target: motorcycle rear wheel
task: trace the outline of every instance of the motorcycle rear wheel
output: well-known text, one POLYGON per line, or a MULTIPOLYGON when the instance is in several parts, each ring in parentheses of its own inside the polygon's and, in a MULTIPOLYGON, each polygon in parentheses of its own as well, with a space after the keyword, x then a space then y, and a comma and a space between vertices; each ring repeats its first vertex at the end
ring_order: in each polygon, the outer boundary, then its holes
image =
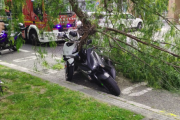
POLYGON ((119 96, 120 94, 120 89, 114 79, 110 76, 109 78, 103 81, 104 86, 108 89, 110 93, 116 96, 119 96))
POLYGON ((69 63, 67 61, 65 64, 65 77, 67 81, 71 81, 73 77, 74 67, 75 66, 69 66, 69 63))

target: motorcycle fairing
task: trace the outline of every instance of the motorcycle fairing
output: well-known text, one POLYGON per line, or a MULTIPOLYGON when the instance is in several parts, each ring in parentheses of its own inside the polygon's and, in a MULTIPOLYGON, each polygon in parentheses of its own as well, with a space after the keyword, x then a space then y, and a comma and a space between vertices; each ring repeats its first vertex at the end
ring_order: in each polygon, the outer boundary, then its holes
POLYGON ((0 43, 1 43, 5 42, 7 38, 7 34, 5 32, 1 32, 3 33, 0 33, 0 43))
POLYGON ((103 57, 102 61, 105 66, 105 68, 104 68, 112 77, 114 80, 116 77, 116 71, 113 65, 112 64, 111 60, 110 60, 106 58, 104 59, 103 57))
POLYGON ((86 52, 88 53, 86 53, 87 57, 87 65, 89 68, 90 69, 93 71, 94 70, 98 67, 98 64, 94 54, 91 48, 89 48, 89 50, 88 48, 86 52))

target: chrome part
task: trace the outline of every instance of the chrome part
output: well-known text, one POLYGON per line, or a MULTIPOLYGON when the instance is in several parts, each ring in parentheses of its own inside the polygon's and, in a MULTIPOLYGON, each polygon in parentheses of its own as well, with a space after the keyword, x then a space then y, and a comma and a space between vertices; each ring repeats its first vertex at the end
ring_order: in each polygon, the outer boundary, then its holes
POLYGON ((88 79, 91 80, 93 79, 88 75, 88 79))
POLYGON ((107 77, 111 76, 107 73, 105 73, 103 74, 107 77))
POLYGON ((103 64, 99 64, 100 66, 104 68, 105 66, 103 64))
POLYGON ((93 71, 86 71, 83 70, 81 71, 87 74, 89 74, 93 71))

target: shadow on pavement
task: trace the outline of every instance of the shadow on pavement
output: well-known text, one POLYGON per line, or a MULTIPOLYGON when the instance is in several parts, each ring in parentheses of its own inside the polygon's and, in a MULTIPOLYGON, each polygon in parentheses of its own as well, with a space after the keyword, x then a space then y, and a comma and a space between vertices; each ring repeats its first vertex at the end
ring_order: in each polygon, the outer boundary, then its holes
POLYGON ((98 91, 104 92, 110 94, 109 91, 108 91, 103 87, 97 84, 96 81, 91 81, 87 79, 89 78, 87 78, 82 74, 84 73, 79 72, 75 72, 73 78, 74 79, 70 82, 72 82, 76 84, 81 85, 94 89, 98 91))

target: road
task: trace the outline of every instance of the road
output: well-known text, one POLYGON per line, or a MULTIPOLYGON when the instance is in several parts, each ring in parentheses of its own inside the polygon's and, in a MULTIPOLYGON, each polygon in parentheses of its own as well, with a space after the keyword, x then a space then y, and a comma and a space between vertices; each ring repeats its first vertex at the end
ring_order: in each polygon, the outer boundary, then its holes
MULTIPOLYGON (((123 77, 119 72, 116 78, 116 80, 120 88, 122 93, 120 97, 130 101, 134 102, 139 103, 148 107, 161 110, 164 114, 166 111, 168 115, 173 116, 180 116, 180 94, 173 93, 163 90, 158 90, 148 87, 147 88, 147 83, 131 83, 128 79, 123 77)), ((40 60, 37 59, 36 54, 37 54, 34 50, 34 46, 33 46, 29 44, 26 44, 22 46, 22 48, 17 52, 10 51, 8 50, 2 51, 2 55, 0 57, 0 62, 5 62, 10 65, 15 65, 20 67, 29 69, 30 70, 37 71, 41 73, 46 74, 50 77, 52 76, 56 76, 58 78, 62 78, 64 72, 62 72, 63 70, 57 71, 59 70, 48 69, 42 66, 39 62, 40 60)), ((60 60, 62 56, 62 51, 63 43, 61 43, 55 48, 54 48, 43 46, 40 48, 46 50, 48 54, 47 54, 45 59, 47 60, 50 65, 56 64, 56 60, 60 60)), ((72 82, 95 89, 98 91, 100 91, 108 93, 105 89, 99 86, 95 83, 90 81, 79 72, 75 72, 72 82)), ((65 79, 59 79, 59 83, 65 79)))

